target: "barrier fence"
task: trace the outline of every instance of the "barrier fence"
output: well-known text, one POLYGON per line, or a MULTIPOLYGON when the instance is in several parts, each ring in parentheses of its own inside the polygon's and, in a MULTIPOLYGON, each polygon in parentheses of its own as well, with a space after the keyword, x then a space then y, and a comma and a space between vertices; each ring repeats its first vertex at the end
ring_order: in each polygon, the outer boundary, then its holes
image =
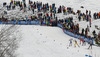
POLYGON ((0 24, 13 24, 26 25, 40 25, 41 22, 39 21, 8 21, 6 22, 0 21, 0 24))
MULTIPOLYGON (((0 21, 0 24, 8 24, 21 25, 40 25, 41 23, 42 22, 40 21, 8 21, 6 22, 0 21)), ((89 38, 87 38, 83 36, 76 34, 73 33, 64 29, 63 32, 64 30, 64 33, 72 37, 79 39, 79 37, 85 38, 84 39, 85 41, 89 43, 89 42, 91 39, 93 43, 94 43, 93 39, 89 38)), ((63 29, 63 27, 61 23, 60 25, 58 22, 57 26, 63 29)), ((46 24, 46 22, 43 22, 42 24, 46 24)))
MULTIPOLYGON (((79 39, 79 37, 82 37, 84 40, 85 41, 89 43, 91 39, 93 44, 94 44, 94 40, 90 38, 87 38, 83 36, 76 34, 73 33, 69 31, 64 29, 63 32, 64 30, 64 33, 72 37, 79 39)), ((58 24, 58 27, 62 28, 63 29, 63 28, 62 24, 58 24)))

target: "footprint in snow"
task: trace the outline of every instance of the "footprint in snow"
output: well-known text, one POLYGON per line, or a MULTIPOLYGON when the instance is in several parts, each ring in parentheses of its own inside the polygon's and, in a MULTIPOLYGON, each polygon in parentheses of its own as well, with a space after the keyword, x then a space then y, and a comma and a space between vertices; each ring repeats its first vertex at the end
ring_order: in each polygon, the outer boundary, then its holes
POLYGON ((55 43, 55 40, 54 41, 55 43))
POLYGON ((79 53, 79 50, 78 51, 79 53))
POLYGON ((41 33, 40 35, 42 35, 41 33))
POLYGON ((46 43, 46 41, 43 41, 43 43, 46 43))
POLYGON ((66 48, 69 49, 69 47, 66 48))
POLYGON ((62 43, 59 44, 62 45, 62 43))

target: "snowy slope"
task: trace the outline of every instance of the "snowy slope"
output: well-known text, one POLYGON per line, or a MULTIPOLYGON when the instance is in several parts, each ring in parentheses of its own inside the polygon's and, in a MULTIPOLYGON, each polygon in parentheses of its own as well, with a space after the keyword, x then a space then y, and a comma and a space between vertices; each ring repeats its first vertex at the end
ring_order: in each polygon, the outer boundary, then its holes
MULTIPOLYGON (((73 41, 73 46, 71 47, 67 46, 69 45, 69 39, 73 37, 67 36, 67 35, 63 33, 62 29, 61 29, 57 27, 50 27, 42 26, 38 26, 32 25, 34 26, 21 26, 19 29, 22 34, 22 41, 20 42, 18 50, 17 49, 16 54, 18 54, 18 57, 85 57, 85 54, 92 55, 90 56, 96 57, 100 57, 99 51, 100 53, 100 49, 99 47, 95 47, 95 45, 92 50, 90 48, 89 50, 87 49, 89 45, 87 44, 86 46, 82 46, 79 44, 80 45, 80 49, 79 47, 74 48, 74 43, 73 41)), ((79 40, 76 39, 78 42, 79 43, 79 40)))
MULTIPOLYGON (((17 30, 19 30, 22 36, 22 38, 19 38, 22 40, 19 42, 19 46, 17 50, 16 51, 16 56, 19 57, 85 57, 86 53, 88 55, 90 55, 94 57, 100 57, 99 51, 100 53, 100 47, 93 46, 93 49, 89 49, 89 50, 87 49, 89 45, 87 43, 86 46, 83 46, 79 44, 80 46, 79 48, 78 45, 75 49, 74 45, 74 41, 73 44, 73 46, 71 47, 69 47, 69 39, 73 37, 71 37, 65 34, 64 33, 61 28, 55 27, 39 26, 33 25, 29 25, 25 26, 27 25, 23 25, 17 30)), ((77 39, 73 38, 73 39, 78 41, 78 43, 81 42, 77 39)), ((0 28, 4 26, 5 25, 0 25, 0 28)))
MULTIPOLYGON (((73 46, 68 48, 69 40, 71 38, 73 38, 63 33, 63 31, 59 28, 55 27, 51 27, 37 26, 31 25, 33 26, 21 26, 19 29, 22 34, 22 40, 23 41, 19 42, 19 47, 17 51, 16 50, 16 54, 18 54, 18 56, 16 57, 85 57, 85 54, 92 55, 94 57, 100 57, 99 51, 100 53, 100 49, 99 47, 95 47, 95 45, 92 50, 90 49, 91 50, 87 50, 87 49, 89 45, 88 44, 85 46, 81 46, 80 44, 80 48, 78 47, 74 48, 74 44, 73 42, 73 46)), ((49 2, 48 3, 50 4, 55 3, 57 7, 60 5, 65 5, 67 7, 71 7, 75 10, 74 11, 81 9, 79 10, 82 10, 82 12, 85 12, 86 8, 88 10, 90 10, 93 12, 91 13, 98 12, 100 11, 100 3, 99 5, 100 0, 31 0, 34 1, 41 1, 45 3, 49 2), (83 9, 80 8, 80 6, 84 6, 85 8, 83 9)), ((85 28, 88 23, 83 22, 79 22, 80 26, 80 27, 85 28)), ((9 2, 11 1, 9 0, 0 0, 0 5, 4 2, 10 3, 9 2)), ((94 21, 92 22, 95 22, 94 25, 97 24, 99 27, 100 22, 98 22, 100 20, 94 21)), ((7 12, 9 13, 13 12, 14 14, 14 11, 10 11, 12 12, 7 12)), ((19 11, 17 9, 17 15, 19 11)), ((63 16, 64 15, 61 15, 61 19, 63 16)), ((26 0, 27 2, 28 5, 28 0, 26 0)), ((19 14, 23 14, 22 12, 19 14)), ((77 40, 78 42, 79 44, 79 40, 77 40)), ((91 28, 94 29, 94 27, 91 28)), ((1 9, 1 5, 0 7, 1 9)), ((75 19, 76 21, 76 18, 75 19)))

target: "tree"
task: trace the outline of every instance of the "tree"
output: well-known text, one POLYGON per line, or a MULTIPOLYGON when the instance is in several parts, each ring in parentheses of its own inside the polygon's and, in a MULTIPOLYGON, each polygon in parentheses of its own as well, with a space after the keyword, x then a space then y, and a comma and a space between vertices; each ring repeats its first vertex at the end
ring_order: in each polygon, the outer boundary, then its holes
POLYGON ((11 25, 7 26, 9 25, 1 25, 3 26, 0 31, 0 57, 15 57, 15 54, 14 53, 17 48, 18 48, 18 44, 19 38, 21 36, 14 35, 18 33, 15 33, 19 30, 16 30, 20 27, 19 26, 11 25))

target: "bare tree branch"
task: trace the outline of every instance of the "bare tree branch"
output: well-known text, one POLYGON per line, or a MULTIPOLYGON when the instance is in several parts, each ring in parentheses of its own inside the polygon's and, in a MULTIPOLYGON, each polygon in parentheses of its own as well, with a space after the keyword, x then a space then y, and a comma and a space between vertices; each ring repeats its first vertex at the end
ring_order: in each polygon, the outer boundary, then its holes
MULTIPOLYGON (((10 25, 12 26, 5 25, 5 27, 4 25, 0 31, 0 57, 15 57, 14 54, 15 51, 18 47, 18 41, 19 41, 17 36, 14 35, 16 34, 17 34, 17 29, 21 26, 10 25), (15 33, 15 34, 14 34, 14 33, 15 33)), ((20 37, 20 36, 19 35, 19 37, 20 37)))

